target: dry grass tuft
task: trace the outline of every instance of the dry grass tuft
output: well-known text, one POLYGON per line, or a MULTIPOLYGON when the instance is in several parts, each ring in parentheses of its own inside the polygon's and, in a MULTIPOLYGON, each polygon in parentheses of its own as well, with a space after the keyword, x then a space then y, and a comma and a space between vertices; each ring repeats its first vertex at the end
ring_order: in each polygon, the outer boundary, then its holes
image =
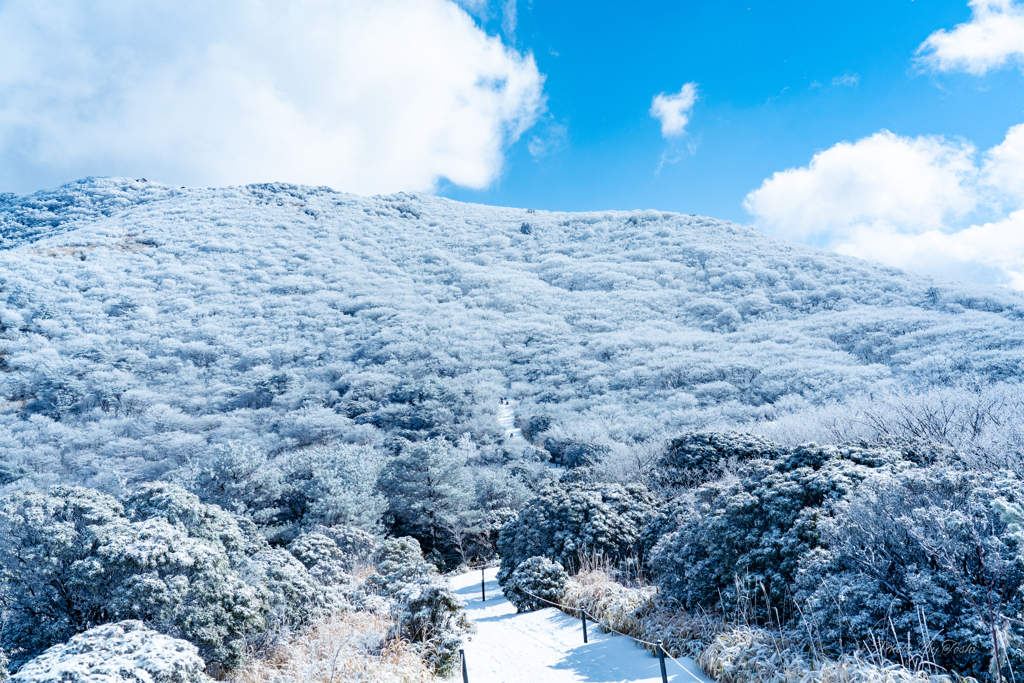
POLYGON ((580 608, 584 610, 602 623, 606 624, 619 631, 631 635, 638 635, 641 630, 641 621, 654 610, 655 589, 650 587, 642 588, 627 588, 616 582, 604 571, 594 571, 578 575, 567 582, 561 601, 565 605, 571 609, 570 613, 578 617, 580 608))
POLYGON ((399 683, 432 682, 437 680, 423 661, 405 641, 385 641, 386 632, 394 625, 389 619, 366 612, 355 612, 342 615, 336 615, 312 625, 285 644, 279 647, 266 659, 254 659, 230 676, 229 683, 399 683))
POLYGON ((703 672, 721 683, 951 683, 952 678, 942 675, 932 675, 922 670, 915 671, 890 662, 879 663, 869 662, 856 655, 849 655, 836 660, 819 660, 808 657, 804 648, 797 643, 763 629, 743 626, 721 634, 706 648, 697 661, 703 672))

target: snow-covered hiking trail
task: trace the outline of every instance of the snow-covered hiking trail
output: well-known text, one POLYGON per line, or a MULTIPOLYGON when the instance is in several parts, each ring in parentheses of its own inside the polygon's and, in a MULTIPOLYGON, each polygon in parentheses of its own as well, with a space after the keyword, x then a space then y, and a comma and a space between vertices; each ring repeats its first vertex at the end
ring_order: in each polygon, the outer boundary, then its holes
POLYGON ((511 399, 504 399, 498 414, 498 421, 507 436, 505 437, 513 442, 519 441, 525 443, 524 437, 520 428, 515 426, 515 411, 518 401, 511 399))
MULTIPOLYGON (((452 577, 452 588, 467 604, 468 615, 476 623, 477 633, 464 643, 469 683, 661 683, 661 677, 658 659, 626 637, 602 633, 595 623, 588 624, 589 643, 583 644, 581 621, 552 607, 520 615, 505 598, 496 580, 497 568, 485 571, 487 601, 481 602, 481 574, 479 570, 452 577)), ((665 660, 670 683, 712 683, 689 658, 680 658, 679 662, 689 668, 685 671, 669 659, 665 660)), ((461 680, 461 671, 452 680, 461 680)))

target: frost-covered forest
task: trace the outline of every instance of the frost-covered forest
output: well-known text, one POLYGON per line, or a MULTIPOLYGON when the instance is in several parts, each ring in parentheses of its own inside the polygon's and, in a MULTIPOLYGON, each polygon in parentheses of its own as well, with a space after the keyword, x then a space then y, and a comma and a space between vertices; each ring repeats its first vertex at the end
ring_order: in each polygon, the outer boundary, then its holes
POLYGON ((343 442, 394 450, 397 441, 469 435, 474 447, 490 452, 503 441, 495 418, 501 396, 520 397, 517 415, 531 442, 547 442, 558 456, 571 444, 589 444, 597 455, 638 452, 686 430, 750 425, 756 432, 790 422, 804 431, 792 438, 827 440, 832 406, 908 391, 951 391, 1016 381, 1024 366, 1024 298, 1016 292, 933 280, 769 238, 748 228, 705 218, 655 212, 565 214, 467 205, 422 194, 364 198, 318 188, 275 185, 199 190, 128 180, 87 180, 26 197, 0 195, 0 401, 0 457, 11 469, 25 468, 37 486, 73 480, 110 492, 202 462, 220 445, 237 441, 273 456, 315 444, 343 442))
POLYGON ((359 197, 321 188, 279 185, 193 190, 128 179, 89 179, 29 196, 0 195, 0 523, 4 646, 17 666, 106 622, 127 643, 142 642, 145 628, 189 642, 174 646, 189 681, 201 656, 209 672, 228 672, 279 647, 296 628, 341 633, 356 626, 322 621, 346 609, 373 621, 380 643, 402 637, 435 672, 450 672, 459 639, 472 629, 436 572, 499 559, 506 594, 525 610, 534 608, 523 587, 557 596, 595 563, 624 585, 653 581, 666 601, 653 614, 676 610, 776 629, 823 657, 842 657, 880 637, 908 658, 980 677, 1022 663, 1024 389, 1024 296, 1008 290, 935 280, 785 242, 732 223, 657 211, 562 213, 469 205, 426 195, 359 197), (70 602, 38 588, 60 585, 77 596, 70 602), (952 637, 974 649, 935 654, 952 637), (512 412, 512 433, 498 419, 512 412))

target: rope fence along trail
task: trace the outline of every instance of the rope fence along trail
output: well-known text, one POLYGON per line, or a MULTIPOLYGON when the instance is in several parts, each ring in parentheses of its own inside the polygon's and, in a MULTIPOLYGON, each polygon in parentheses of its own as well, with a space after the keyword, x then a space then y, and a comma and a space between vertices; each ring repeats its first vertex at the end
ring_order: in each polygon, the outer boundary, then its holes
POLYGON ((624 633, 612 627, 583 609, 571 607, 547 599, 520 587, 519 590, 536 599, 551 605, 570 615, 580 612, 583 628, 584 642, 587 642, 586 620, 587 616, 604 631, 621 635, 634 641, 652 647, 659 659, 662 681, 668 683, 668 677, 665 662, 666 656, 694 680, 698 683, 705 683, 675 658, 671 656, 663 645, 663 641, 656 643, 642 639, 636 636, 624 633))

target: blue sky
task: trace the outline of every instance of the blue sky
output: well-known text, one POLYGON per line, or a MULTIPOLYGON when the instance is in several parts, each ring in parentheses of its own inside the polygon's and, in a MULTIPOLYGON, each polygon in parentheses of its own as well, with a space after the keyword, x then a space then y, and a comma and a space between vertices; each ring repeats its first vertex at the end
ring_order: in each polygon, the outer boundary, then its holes
POLYGON ((0 0, 0 192, 26 193, 90 175, 132 176, 197 187, 276 181, 324 185, 361 195, 422 190, 466 201, 567 211, 651 208, 732 219, 777 236, 921 272, 1024 289, 1024 0, 868 0, 856 3, 726 1, 625 3, 534 0, 219 0, 87 0, 0 0))
MULTIPOLYGON (((519 2, 514 45, 535 55, 544 82, 548 113, 534 134, 550 135, 550 122, 565 129, 563 146, 539 160, 528 153, 529 133, 510 149, 503 176, 484 192, 443 186, 445 196, 484 203, 564 210, 655 208, 751 222, 742 199, 775 171, 807 164, 815 152, 886 129, 903 136, 934 135, 961 136, 986 149, 999 143, 1010 126, 1024 121, 1024 78, 1017 69, 1003 69, 981 76, 930 73, 915 64, 915 51, 930 34, 970 20, 971 11, 964 0, 866 0, 856 3, 720 1, 712 2, 519 2), (655 93, 677 91, 687 82, 697 82, 700 94, 684 139, 676 143, 678 162, 658 163, 670 148, 648 111, 655 93)), ((484 25, 492 32, 501 32, 501 8, 494 8, 484 25)))

